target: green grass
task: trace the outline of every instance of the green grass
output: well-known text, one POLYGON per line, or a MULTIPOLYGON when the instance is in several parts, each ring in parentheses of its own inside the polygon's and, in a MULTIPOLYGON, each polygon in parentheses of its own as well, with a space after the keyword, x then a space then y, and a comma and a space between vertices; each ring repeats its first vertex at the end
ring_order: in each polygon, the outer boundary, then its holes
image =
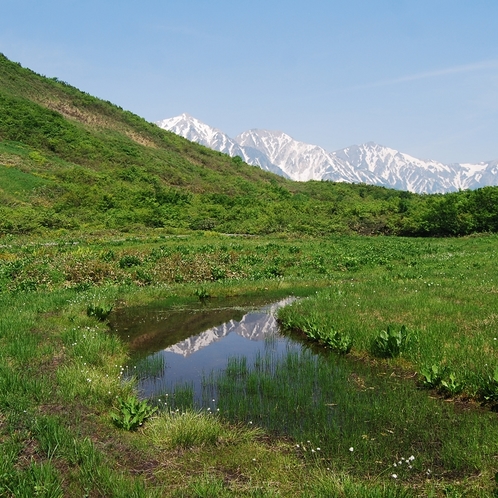
POLYGON ((410 337, 410 343, 397 359, 390 360, 392 364, 416 371, 436 365, 447 369, 447 379, 451 372, 464 387, 465 395, 477 397, 483 378, 492 375, 497 364, 496 315, 494 309, 498 276, 495 261, 497 249, 495 236, 454 241, 406 242, 407 253, 396 260, 392 259, 372 272, 357 271, 353 278, 335 282, 318 294, 281 311, 279 317, 288 329, 304 330, 310 321, 319 329, 333 329, 350 335, 354 341, 353 354, 361 356, 372 349, 372 343, 380 332, 390 326, 397 330, 405 325, 410 337), (418 245, 421 251, 417 254, 412 250, 418 245))
MULTIPOLYGON (((471 496, 493 496, 497 433, 496 415, 486 406, 481 410, 469 397, 479 401, 477 390, 485 374, 492 373, 495 365, 496 235, 458 239, 412 239, 337 237, 311 240, 198 236, 166 238, 147 234, 108 238, 98 235, 49 241, 11 237, 0 250, 0 374, 0 488, 6 496, 71 496, 101 493, 110 496, 286 496, 457 496, 465 491, 471 496), (346 357, 327 354, 329 359, 319 364, 308 354, 259 359, 254 365, 237 358, 231 361, 225 378, 216 380, 224 393, 218 400, 219 416, 192 410, 155 414, 134 434, 114 427, 110 414, 118 409, 118 399, 133 394, 133 381, 123 381, 128 358, 124 345, 108 332, 107 323, 87 314, 89 306, 116 309, 161 301, 170 306, 199 301, 197 290, 202 287, 213 299, 246 294, 287 293, 306 288, 311 296, 281 311, 281 319, 299 335, 300 320, 351 335, 354 347, 346 357), (443 401, 447 393, 421 389, 420 366, 434 363, 446 365, 466 387, 457 400, 443 401), (371 340, 389 325, 399 328, 403 324, 417 339, 395 359, 372 357, 371 340), (147 285, 135 275, 138 268, 152 276, 147 285), (212 267, 225 271, 225 278, 213 278, 212 267), (119 265, 123 258, 132 256, 137 264, 119 265), (285 383, 290 378, 301 384, 299 390, 285 383), (404 463, 413 454, 413 470, 404 463)), ((309 343, 319 351, 324 345, 309 343)))

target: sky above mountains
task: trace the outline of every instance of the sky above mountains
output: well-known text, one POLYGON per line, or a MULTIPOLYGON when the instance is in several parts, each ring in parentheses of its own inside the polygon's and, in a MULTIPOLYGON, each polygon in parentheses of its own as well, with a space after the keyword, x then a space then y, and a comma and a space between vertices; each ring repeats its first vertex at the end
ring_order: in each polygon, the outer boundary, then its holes
POLYGON ((417 157, 445 162, 475 162, 498 159, 498 34, 498 2, 494 0, 306 0, 254 0, 250 2, 207 0, 98 0, 3 0, 0 18, 0 52, 43 75, 58 78, 153 121, 187 112, 232 136, 251 128, 282 130, 300 141, 316 144, 330 151, 374 140, 417 157))

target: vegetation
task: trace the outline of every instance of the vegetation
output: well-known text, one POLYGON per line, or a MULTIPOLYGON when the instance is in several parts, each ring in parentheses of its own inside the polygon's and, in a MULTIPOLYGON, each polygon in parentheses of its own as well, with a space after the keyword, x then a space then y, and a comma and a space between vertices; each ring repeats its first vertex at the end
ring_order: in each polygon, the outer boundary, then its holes
MULTIPOLYGON (((372 238, 348 236, 313 239, 211 236, 200 234, 186 237, 131 236, 115 241, 92 237, 54 242, 11 237, 1 251, 0 338, 2 492, 8 496, 30 496, 39 488, 48 496, 96 495, 119 496, 200 496, 204 494, 227 496, 280 495, 287 496, 458 496, 464 490, 475 496, 493 496, 498 423, 493 411, 497 397, 495 335, 496 235, 451 239, 372 238), (142 401, 132 402, 134 381, 123 382, 127 361, 125 347, 93 310, 107 310, 161 300, 168 306, 198 301, 201 294, 213 300, 232 295, 272 292, 290 293, 307 285, 312 295, 280 311, 281 320, 297 333, 325 330, 353 341, 348 353, 318 366, 311 355, 261 359, 253 365, 236 358, 229 362, 225 378, 213 379, 222 393, 217 402, 220 415, 189 409, 188 394, 159 414, 143 409, 142 423, 132 433, 115 427, 113 419, 125 420, 142 401), (372 356, 371 344, 387 327, 395 336, 405 325, 411 339, 398 355, 372 356), (300 389, 284 387, 291 378, 303 383, 300 389), (120 265, 131 254, 140 264, 120 265), (213 277, 214 266, 226 275, 222 279, 213 277)), ((336 349, 317 340, 310 343, 318 351, 336 349)), ((141 370, 163 370, 164 366, 148 362, 141 370)))
POLYGON ((115 425, 120 428, 127 430, 135 430, 140 426, 157 411, 157 407, 151 407, 146 400, 140 400, 133 396, 129 396, 125 399, 118 397, 118 412, 111 413, 111 417, 115 425))
MULTIPOLYGON (((496 247, 498 223, 497 187, 427 197, 377 187, 319 182, 294 183, 177 137, 122 109, 84 93, 63 82, 43 77, 0 57, 0 496, 341 496, 362 497, 447 496, 495 496, 496 489, 498 377, 496 359, 496 247), (161 300, 168 305, 275 291, 290 294, 299 287, 313 294, 279 312, 282 325, 329 360, 319 367, 309 354, 270 359, 251 365, 232 358, 223 378, 210 379, 225 391, 219 415, 183 408, 160 412, 148 402, 136 398, 134 379, 123 380, 129 355, 123 342, 108 331, 108 320, 117 308, 161 300), (293 376, 309 387, 284 393, 283 377, 293 376), (365 237, 361 234, 416 235, 425 238, 365 237), (366 381, 368 374, 389 380, 383 387, 366 381), (301 437, 318 431, 324 437, 301 437), (429 238, 474 234, 463 238, 429 238), (320 394, 330 398, 326 407, 320 394)), ((145 366, 153 371, 163 367, 151 361, 145 366)))
POLYGON ((158 229, 172 233, 200 230, 225 233, 326 235, 336 233, 387 234, 418 236, 453 236, 498 231, 498 186, 442 195, 417 195, 374 186, 341 184, 329 182, 293 182, 244 164, 240 160, 191 143, 107 102, 102 101, 56 79, 48 79, 21 67, 0 55, 0 234, 36 234, 65 231, 158 229))

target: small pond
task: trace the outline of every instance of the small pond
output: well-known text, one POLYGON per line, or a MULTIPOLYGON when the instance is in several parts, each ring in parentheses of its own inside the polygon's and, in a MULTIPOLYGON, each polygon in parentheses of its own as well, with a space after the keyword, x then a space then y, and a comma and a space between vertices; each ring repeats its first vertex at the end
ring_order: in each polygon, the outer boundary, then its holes
MULTIPOLYGON (((260 300, 213 299, 178 308, 168 307, 127 308, 113 313, 110 322, 111 328, 127 342, 133 355, 125 373, 137 377, 141 395, 161 407, 181 411, 190 407, 217 413, 231 421, 262 426, 271 432, 292 437, 298 450, 313 456, 317 451, 327 467, 356 468, 373 475, 387 474, 396 462, 409 461, 410 465, 404 470, 406 479, 442 476, 447 472, 468 475, 475 470, 472 461, 465 456, 469 445, 482 440, 482 450, 492 455, 498 454, 498 425, 494 414, 447 403, 418 388, 416 382, 392 370, 388 361, 376 367, 314 347, 300 337, 284 337, 279 331, 275 311, 296 298, 290 297, 276 302, 260 300)), ((398 465, 396 473, 402 475, 398 465)))
POLYGON ((129 346, 132 354, 132 360, 125 373, 137 376, 139 392, 143 397, 152 398, 172 393, 176 387, 183 386, 192 389, 196 404, 202 404, 202 379, 213 373, 227 368, 227 358, 243 356, 251 360, 262 354, 278 354, 299 348, 298 344, 280 334, 275 316, 275 311, 297 299, 292 296, 276 302, 266 303, 262 300, 253 299, 249 301, 238 298, 231 298, 220 300, 212 299, 179 308, 163 309, 159 307, 126 308, 114 314, 111 321, 111 326, 129 346))

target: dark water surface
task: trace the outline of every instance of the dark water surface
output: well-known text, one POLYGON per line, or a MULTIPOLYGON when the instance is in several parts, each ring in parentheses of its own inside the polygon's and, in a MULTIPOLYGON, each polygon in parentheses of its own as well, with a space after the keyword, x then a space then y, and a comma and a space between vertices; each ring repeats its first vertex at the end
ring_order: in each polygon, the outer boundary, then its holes
POLYGON ((251 361, 258 355, 273 353, 277 354, 301 348, 299 344, 280 334, 275 316, 277 309, 297 299, 289 296, 277 302, 266 303, 261 299, 244 300, 238 299, 209 300, 204 303, 196 302, 187 307, 166 309, 157 307, 126 308, 115 313, 111 320, 111 327, 128 345, 132 353, 132 360, 127 369, 127 375, 137 375, 140 394, 144 397, 157 397, 172 393, 177 385, 191 386, 196 402, 202 405, 202 378, 212 373, 226 368, 228 358, 242 356, 251 361))

